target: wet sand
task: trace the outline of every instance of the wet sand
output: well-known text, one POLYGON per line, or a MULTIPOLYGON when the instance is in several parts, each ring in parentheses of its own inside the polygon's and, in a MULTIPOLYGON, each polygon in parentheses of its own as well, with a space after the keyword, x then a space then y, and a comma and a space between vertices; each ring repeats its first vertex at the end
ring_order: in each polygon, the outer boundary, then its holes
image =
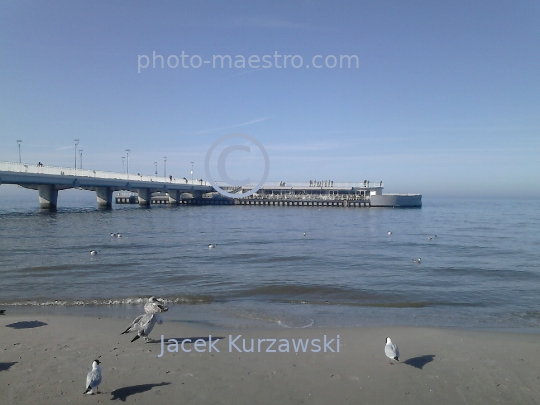
POLYGON ((166 322, 156 326, 151 336, 154 340, 148 344, 141 339, 131 343, 134 334, 120 335, 132 320, 75 316, 41 315, 33 317, 14 315, 0 316, 0 404, 88 404, 109 402, 159 404, 193 403, 214 404, 330 404, 334 403, 351 404, 527 404, 540 402, 540 336, 532 334, 469 331, 429 328, 397 327, 245 329, 225 330, 207 329, 179 322, 166 322), (102 362, 103 380, 97 395, 84 395, 86 375, 96 357, 102 362), (391 365, 383 352, 387 335, 400 346, 401 362, 391 365), (161 336, 174 342, 162 348, 161 336), (296 353, 299 338, 306 345, 306 352, 300 347, 296 353), (250 349, 252 338, 254 352, 245 352, 243 348, 250 349))

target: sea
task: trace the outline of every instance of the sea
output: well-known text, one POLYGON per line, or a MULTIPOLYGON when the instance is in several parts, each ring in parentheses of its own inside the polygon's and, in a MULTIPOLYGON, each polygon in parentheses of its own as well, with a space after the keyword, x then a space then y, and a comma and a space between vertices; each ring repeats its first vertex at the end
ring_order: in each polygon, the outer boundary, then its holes
POLYGON ((210 328, 300 328, 404 325, 540 333, 540 204, 539 200, 423 198, 423 207, 414 209, 256 206, 185 206, 153 205, 149 209, 135 205, 115 205, 109 210, 98 209, 94 192, 60 191, 57 211, 40 210, 36 191, 21 195, 0 195, 0 310, 36 320, 40 314, 55 314, 131 318, 141 314, 144 300, 153 295, 164 299, 170 308, 164 317, 168 321, 189 323, 210 328))

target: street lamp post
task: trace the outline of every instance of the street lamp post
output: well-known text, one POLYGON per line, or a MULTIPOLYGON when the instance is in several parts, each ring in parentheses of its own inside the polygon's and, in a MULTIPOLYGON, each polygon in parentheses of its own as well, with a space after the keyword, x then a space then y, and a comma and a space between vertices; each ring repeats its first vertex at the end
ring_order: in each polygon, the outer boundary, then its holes
POLYGON ((17 140, 18 147, 19 153, 19 163, 22 163, 21 156, 21 146, 22 140, 17 140))
POLYGON ((193 185, 193 175, 194 171, 193 168, 194 162, 191 162, 192 167, 191 170, 192 183, 193 185))
POLYGON ((75 145, 75 166, 74 164, 75 171, 77 167, 76 168, 77 154, 77 147, 79 143, 79 139, 74 139, 75 145))
POLYGON ((120 158, 122 159, 122 163, 123 167, 122 172, 125 172, 125 157, 123 156, 120 158))
POLYGON ((80 158, 80 169, 82 169, 82 154, 83 150, 79 150, 80 158))
POLYGON ((130 149, 126 149, 127 156, 126 157, 126 172, 129 176, 129 157, 130 149))
POLYGON ((164 157, 164 177, 166 177, 166 165, 167 157, 164 157))

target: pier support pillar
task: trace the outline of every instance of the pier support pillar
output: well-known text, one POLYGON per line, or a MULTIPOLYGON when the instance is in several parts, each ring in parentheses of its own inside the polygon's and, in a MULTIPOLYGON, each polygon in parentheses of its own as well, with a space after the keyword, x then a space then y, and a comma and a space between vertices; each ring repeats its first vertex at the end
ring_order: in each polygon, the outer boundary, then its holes
POLYGON ((112 197, 113 193, 110 187, 97 187, 96 190, 97 199, 98 207, 105 208, 111 208, 112 206, 112 197))
POLYGON ((57 205, 58 191, 54 185, 38 185, 39 199, 40 203, 40 207, 44 209, 56 209, 57 205))
POLYGON ((151 196, 152 194, 149 189, 138 189, 138 202, 140 206, 146 206, 150 207, 151 201, 151 196))
POLYGON ((180 203, 180 194, 181 196, 180 190, 169 190, 169 204, 174 205, 172 204, 177 205, 180 203))

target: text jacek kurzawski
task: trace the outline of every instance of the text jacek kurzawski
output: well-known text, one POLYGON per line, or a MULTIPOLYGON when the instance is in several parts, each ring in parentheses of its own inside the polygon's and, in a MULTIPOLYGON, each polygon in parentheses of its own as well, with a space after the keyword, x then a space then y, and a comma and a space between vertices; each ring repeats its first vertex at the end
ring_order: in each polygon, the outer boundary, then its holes
MULTIPOLYGON (((261 339, 245 339, 240 335, 234 336, 229 334, 227 347, 228 352, 241 353, 315 353, 340 352, 340 336, 330 339, 324 334, 322 338, 306 339, 267 338, 261 339)), ((186 353, 195 352, 204 353, 202 352, 217 353, 224 351, 223 343, 220 344, 221 350, 216 347, 216 343, 223 338, 214 338, 210 335, 206 338, 188 339, 169 339, 165 340, 164 335, 161 335, 161 352, 157 357, 162 357, 166 351, 172 353, 184 352, 186 353)))

